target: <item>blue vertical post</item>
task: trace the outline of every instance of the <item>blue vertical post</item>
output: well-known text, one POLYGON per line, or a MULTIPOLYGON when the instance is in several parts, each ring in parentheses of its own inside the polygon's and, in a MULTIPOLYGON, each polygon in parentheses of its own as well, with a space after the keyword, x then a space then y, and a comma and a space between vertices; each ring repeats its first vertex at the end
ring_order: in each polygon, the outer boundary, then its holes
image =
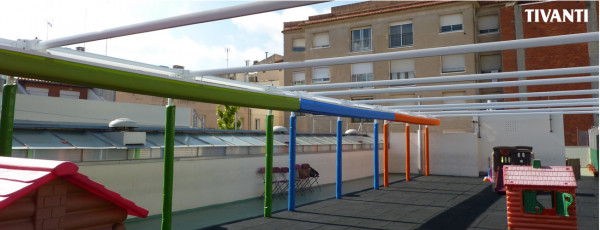
POLYGON ((379 171, 378 152, 378 142, 378 124, 379 126, 378 120, 375 119, 374 122, 374 148, 373 156, 374 162, 374 189, 377 190, 379 189, 379 171))
POLYGON ((290 117, 289 140, 289 177, 288 200, 288 211, 295 211, 295 180, 296 150, 296 117, 294 112, 292 112, 290 117))
POLYGON ((337 124, 337 134, 336 155, 336 199, 341 199, 342 195, 342 134, 342 122, 341 117, 338 117, 337 124))

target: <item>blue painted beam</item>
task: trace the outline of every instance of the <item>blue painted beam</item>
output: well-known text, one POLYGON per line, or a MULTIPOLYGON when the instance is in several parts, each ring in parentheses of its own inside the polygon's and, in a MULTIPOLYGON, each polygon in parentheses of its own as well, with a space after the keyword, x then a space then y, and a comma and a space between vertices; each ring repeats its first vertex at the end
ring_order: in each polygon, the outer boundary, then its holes
POLYGON ((336 154, 336 199, 341 199, 342 195, 342 138, 343 134, 342 131, 342 122, 341 117, 338 117, 337 124, 337 133, 336 154))
POLYGON ((379 126, 378 120, 374 120, 374 146, 373 150, 374 168, 374 189, 377 190, 379 189, 379 171, 378 148, 379 144, 378 139, 378 124, 379 126))
POLYGON ((395 113, 375 111, 364 109, 355 108, 332 104, 316 101, 305 99, 300 99, 300 108, 297 112, 309 113, 319 115, 339 116, 346 117, 367 118, 371 119, 396 120, 395 113))

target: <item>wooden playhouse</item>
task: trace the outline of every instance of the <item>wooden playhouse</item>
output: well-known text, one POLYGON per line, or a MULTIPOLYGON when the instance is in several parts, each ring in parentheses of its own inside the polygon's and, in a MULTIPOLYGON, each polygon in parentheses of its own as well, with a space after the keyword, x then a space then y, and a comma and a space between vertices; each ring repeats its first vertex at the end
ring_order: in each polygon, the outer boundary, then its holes
POLYGON ((124 198, 100 184, 91 180, 86 176, 78 172, 78 166, 71 162, 3 157, 0 157, 0 229, 7 230, 22 230, 33 229, 37 230, 56 229, 104 229, 108 230, 125 229, 123 222, 130 215, 145 218, 148 214, 148 210, 140 207, 131 201, 124 198))

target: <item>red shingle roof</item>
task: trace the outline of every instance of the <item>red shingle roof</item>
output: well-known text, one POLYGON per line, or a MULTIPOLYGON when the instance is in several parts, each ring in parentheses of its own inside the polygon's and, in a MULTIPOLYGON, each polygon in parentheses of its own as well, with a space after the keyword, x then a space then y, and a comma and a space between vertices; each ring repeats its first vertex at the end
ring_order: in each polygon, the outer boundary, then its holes
POLYGON ((577 185, 573 171, 572 166, 544 166, 541 168, 534 168, 531 166, 505 165, 503 169, 504 175, 504 185, 507 186, 532 187, 548 187, 571 188, 576 188, 577 185))
POLYGON ((148 210, 138 206, 133 202, 122 197, 117 193, 107 189, 103 185, 91 180, 86 176, 78 172, 78 166, 71 162, 31 159, 4 157, 0 157, 0 210, 6 207, 15 201, 35 190, 45 184, 59 177, 63 177, 70 182, 83 188, 90 192, 107 200, 127 210, 129 215, 145 218, 148 214, 148 210))

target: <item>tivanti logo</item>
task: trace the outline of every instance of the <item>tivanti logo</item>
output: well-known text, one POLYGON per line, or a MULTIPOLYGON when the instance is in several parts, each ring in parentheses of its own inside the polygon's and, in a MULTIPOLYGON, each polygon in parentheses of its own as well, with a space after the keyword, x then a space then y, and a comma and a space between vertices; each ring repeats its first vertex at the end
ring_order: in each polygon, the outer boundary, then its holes
POLYGON ((588 9, 573 9, 569 10, 563 9, 562 11, 557 9, 550 9, 546 10, 542 9, 526 9, 524 10, 527 14, 527 22, 540 22, 540 15, 543 22, 547 23, 552 22, 588 22, 588 9))

